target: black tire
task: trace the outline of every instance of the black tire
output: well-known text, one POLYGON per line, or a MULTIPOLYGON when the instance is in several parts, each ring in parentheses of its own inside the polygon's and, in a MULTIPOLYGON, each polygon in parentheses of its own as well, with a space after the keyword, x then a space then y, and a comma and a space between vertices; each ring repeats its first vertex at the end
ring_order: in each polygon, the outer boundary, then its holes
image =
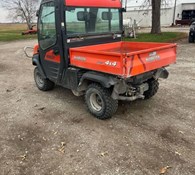
POLYGON ((39 71, 37 67, 36 67, 34 71, 34 79, 37 86, 39 90, 44 91, 48 91, 53 89, 55 85, 53 82, 48 79, 44 79, 39 71))
POLYGON ((94 83, 90 85, 89 86, 85 95, 85 101, 89 112, 97 118, 103 120, 111 118, 113 114, 117 111, 118 107, 118 100, 114 100, 111 96, 111 90, 109 89, 103 88, 101 85, 94 83))
POLYGON ((189 43, 194 43, 194 38, 191 36, 189 36, 189 43))
POLYGON ((157 93, 159 88, 159 84, 158 80, 153 79, 149 79, 151 80, 147 80, 149 81, 147 82, 149 86, 149 90, 145 92, 144 93, 145 98, 146 100, 151 98, 157 93))

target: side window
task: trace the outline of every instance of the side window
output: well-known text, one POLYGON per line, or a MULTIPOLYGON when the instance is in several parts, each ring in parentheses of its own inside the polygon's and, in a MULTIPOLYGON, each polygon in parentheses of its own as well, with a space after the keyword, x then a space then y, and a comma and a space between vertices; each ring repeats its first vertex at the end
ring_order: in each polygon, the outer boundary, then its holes
POLYGON ((111 25, 111 31, 114 32, 120 31, 120 21, 119 10, 117 9, 111 9, 112 16, 111 25))
POLYGON ((84 11, 84 8, 68 8, 66 12, 66 26, 67 34, 82 34, 86 32, 85 29, 85 21, 79 21, 77 17, 77 14, 80 12, 84 11))
POLYGON ((107 12, 108 12, 108 9, 98 9, 96 23, 95 32, 99 33, 104 32, 108 32, 109 30, 109 20, 106 20, 102 19, 102 13, 107 12))
POLYGON ((44 50, 50 47, 55 44, 57 39, 56 36, 55 16, 55 9, 54 2, 49 2, 42 5, 39 19, 39 23, 38 27, 39 29, 39 33, 40 45, 43 50, 44 50))

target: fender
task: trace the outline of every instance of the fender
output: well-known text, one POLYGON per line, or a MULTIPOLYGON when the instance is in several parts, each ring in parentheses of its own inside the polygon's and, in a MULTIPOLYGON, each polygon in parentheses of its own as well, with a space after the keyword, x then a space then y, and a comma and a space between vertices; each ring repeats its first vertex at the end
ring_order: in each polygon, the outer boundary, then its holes
POLYGON ((44 72, 40 63, 39 54, 34 54, 36 55, 33 55, 32 59, 32 63, 33 65, 38 67, 39 71, 43 77, 44 78, 46 79, 47 78, 44 72))
POLYGON ((85 82, 88 81, 86 82, 90 81, 95 82, 100 84, 104 87, 106 88, 110 88, 110 87, 115 85, 117 82, 116 78, 115 78, 112 76, 99 73, 90 71, 91 72, 88 72, 84 73, 82 77, 81 78, 79 85, 79 90, 80 88, 83 89, 83 88, 86 89, 87 87, 84 88, 84 87, 81 86, 85 86, 85 82))

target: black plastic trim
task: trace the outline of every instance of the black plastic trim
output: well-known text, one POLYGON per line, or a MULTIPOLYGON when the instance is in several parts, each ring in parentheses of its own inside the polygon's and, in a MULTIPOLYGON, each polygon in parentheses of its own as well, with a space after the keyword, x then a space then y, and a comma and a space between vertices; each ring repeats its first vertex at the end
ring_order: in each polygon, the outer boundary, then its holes
POLYGON ((33 55, 32 60, 32 64, 37 67, 39 71, 43 77, 44 78, 46 78, 46 76, 41 65, 40 61, 39 54, 35 54, 37 55, 33 55))
POLYGON ((86 80, 87 80, 99 83, 104 87, 107 88, 109 88, 117 83, 116 79, 112 76, 107 76, 104 74, 99 73, 97 72, 93 72, 92 71, 84 73, 80 81, 79 85, 83 85, 81 84, 86 80))

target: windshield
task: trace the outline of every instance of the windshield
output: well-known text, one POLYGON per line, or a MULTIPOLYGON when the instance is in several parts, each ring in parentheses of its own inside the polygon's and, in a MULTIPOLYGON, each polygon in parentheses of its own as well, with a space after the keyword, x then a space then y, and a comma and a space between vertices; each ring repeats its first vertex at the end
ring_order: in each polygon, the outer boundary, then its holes
POLYGON ((182 13, 182 17, 183 21, 185 19, 191 19, 195 18, 195 10, 184 10, 182 13))
POLYGON ((97 8, 76 8, 68 7, 66 10, 66 27, 67 35, 82 35, 87 34, 112 33, 119 32, 121 31, 120 22, 120 14, 119 9, 97 8))

